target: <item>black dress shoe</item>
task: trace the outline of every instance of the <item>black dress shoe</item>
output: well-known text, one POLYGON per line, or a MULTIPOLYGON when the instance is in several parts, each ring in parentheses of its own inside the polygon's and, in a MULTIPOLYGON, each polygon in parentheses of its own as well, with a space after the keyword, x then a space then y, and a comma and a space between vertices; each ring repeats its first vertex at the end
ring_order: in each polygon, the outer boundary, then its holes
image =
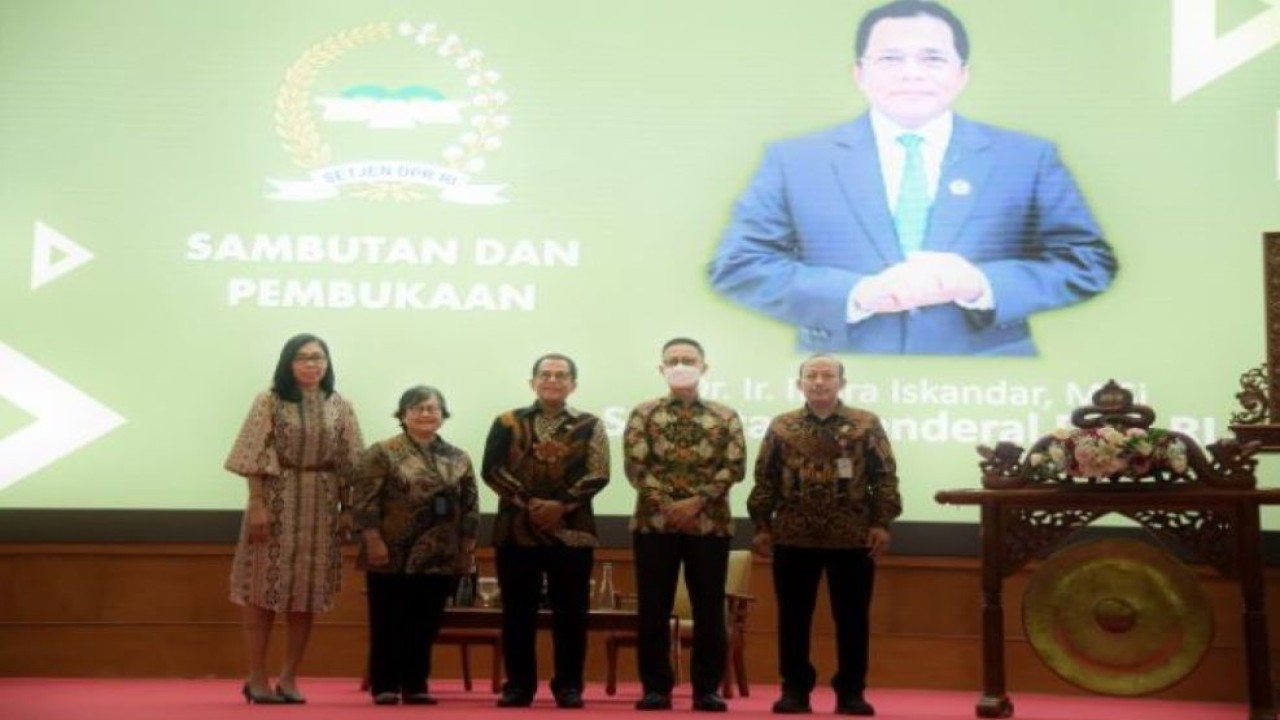
POLYGON ((803 695, 791 693, 785 693, 772 705, 772 712, 776 714, 810 714, 812 711, 808 695, 803 695))
POLYGON ((402 696, 402 702, 406 705, 438 705, 438 700, 424 691, 413 693, 404 693, 402 696))
POLYGON ((645 711, 668 710, 672 709, 672 703, 670 695, 653 691, 649 691, 644 694, 642 698, 635 703, 635 709, 639 711, 645 711))
POLYGON ((496 703, 497 707, 509 708, 514 707, 529 707, 533 701, 533 694, 509 689, 503 691, 501 696, 496 703))
POLYGON ((863 716, 875 716, 875 708, 865 700, 861 695, 856 696, 849 696, 839 697, 835 709, 835 713, 840 715, 863 716))
POLYGON ((700 712, 726 712, 728 709, 727 703, 716 693, 708 693, 694 697, 692 705, 692 710, 700 712))
POLYGON ((584 707, 584 702, 580 691, 576 689, 567 689, 555 695, 555 702, 558 707, 564 709, 579 709, 584 707))
POLYGON ((376 705, 395 705, 399 703, 400 699, 399 695, 394 692, 381 692, 375 694, 373 697, 373 703, 376 705))

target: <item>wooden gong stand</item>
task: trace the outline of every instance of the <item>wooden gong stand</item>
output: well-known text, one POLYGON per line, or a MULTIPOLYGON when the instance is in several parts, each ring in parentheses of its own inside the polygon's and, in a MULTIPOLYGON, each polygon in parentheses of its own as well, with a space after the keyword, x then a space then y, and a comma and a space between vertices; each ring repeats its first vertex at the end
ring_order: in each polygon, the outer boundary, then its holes
MULTIPOLYGON (((1045 458, 1047 448, 1062 439, 1047 435, 1026 451, 1011 443, 1001 443, 994 448, 981 447, 982 489, 943 490, 934 495, 938 503, 980 507, 981 550, 983 689, 975 711, 979 718, 1006 718, 1014 714, 1005 684, 1003 581, 1035 557, 1044 557, 1071 534, 1109 513, 1123 514, 1154 535, 1185 548, 1197 561, 1204 562, 1239 583, 1243 604, 1242 613, 1250 720, 1275 720, 1276 712, 1270 666, 1262 568, 1260 505, 1280 505, 1280 489, 1257 489, 1255 474, 1257 441, 1220 440, 1203 449, 1186 434, 1157 430, 1163 437, 1175 439, 1185 447, 1186 466, 1143 468, 1138 472, 1120 471, 1105 477, 1073 477, 1068 471, 1048 473, 1035 455, 1045 458)), ((1094 405, 1075 410, 1071 421, 1081 432, 1104 427, 1149 430, 1155 412, 1132 402, 1132 394, 1112 381, 1093 395, 1094 405)))

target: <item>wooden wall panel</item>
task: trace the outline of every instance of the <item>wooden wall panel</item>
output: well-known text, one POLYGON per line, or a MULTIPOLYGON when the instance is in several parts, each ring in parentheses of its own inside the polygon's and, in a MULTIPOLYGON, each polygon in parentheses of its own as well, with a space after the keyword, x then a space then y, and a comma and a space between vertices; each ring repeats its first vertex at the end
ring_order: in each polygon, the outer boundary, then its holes
MULTIPOLYGON (((238 677, 243 671, 239 610, 226 599, 231 547, 219 545, 0 545, 0 676, 173 677, 238 677)), ((975 690, 980 686, 979 562, 972 558, 889 557, 879 566, 872 622, 871 686, 975 690)), ((1246 696, 1238 587, 1206 569, 1197 568, 1214 605, 1216 632, 1208 657, 1192 675, 1162 697, 1239 702, 1246 696)), ((365 646, 363 580, 348 556, 344 588, 336 610, 319 618, 304 670, 307 675, 359 677, 363 669, 365 646)), ((1011 692, 1080 693, 1042 665, 1022 636, 1020 595, 1032 571, 1026 569, 1005 583, 1008 684, 1011 692)), ((752 575, 752 592, 756 598, 749 631, 748 668, 754 690, 772 696, 776 691, 776 635, 771 573, 767 562, 756 561, 752 575)), ((834 636, 824 592, 814 620, 813 658, 823 684, 834 671, 834 636)), ((1280 570, 1268 569, 1267 586, 1273 668, 1280 669, 1280 570)), ((619 591, 635 590, 629 551, 610 549, 598 551, 597 562, 613 561, 619 591)), ((436 650, 436 676, 459 676, 458 648, 443 645, 436 650)), ((603 643, 596 637, 590 648, 588 678, 603 679, 603 643)), ((540 645, 540 665, 546 674, 551 665, 550 642, 545 633, 540 645)), ((487 674, 488 650, 472 649, 473 668, 487 674)), ((634 659, 629 652, 620 663, 623 680, 634 679, 634 659)), ((481 553, 482 572, 492 572, 490 555, 481 553)), ((277 659, 284 629, 280 625, 273 647, 277 659)))

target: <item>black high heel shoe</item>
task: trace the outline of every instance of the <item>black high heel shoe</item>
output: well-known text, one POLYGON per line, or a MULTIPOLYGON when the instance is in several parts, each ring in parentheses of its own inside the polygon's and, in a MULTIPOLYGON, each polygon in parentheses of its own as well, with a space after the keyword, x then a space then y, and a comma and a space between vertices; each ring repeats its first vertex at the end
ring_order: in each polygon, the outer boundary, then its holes
POLYGON ((242 687, 242 693, 247 704, 282 704, 287 701, 280 696, 272 692, 260 693, 253 690, 246 681, 242 687))
POLYGON ((275 687, 275 693, 281 700, 284 704, 305 704, 307 701, 303 695, 295 690, 293 691, 286 691, 278 683, 275 687))

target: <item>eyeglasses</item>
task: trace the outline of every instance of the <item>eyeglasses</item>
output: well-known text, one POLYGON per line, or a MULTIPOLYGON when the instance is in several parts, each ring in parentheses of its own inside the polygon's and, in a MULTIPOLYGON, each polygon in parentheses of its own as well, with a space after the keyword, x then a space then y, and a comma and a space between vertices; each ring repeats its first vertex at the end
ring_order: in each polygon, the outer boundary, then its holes
POLYGON ((695 357, 674 357, 663 359, 663 365, 669 367, 674 367, 678 365, 692 366, 696 366, 700 364, 701 360, 695 357))
POLYGON ((571 373, 564 371, 545 371, 537 373, 535 379, 542 381, 546 381, 553 380, 559 382, 565 382, 574 379, 571 373))
POLYGON ((428 414, 435 415, 442 414, 442 409, 439 405, 432 403, 425 403, 413 406, 406 409, 406 414, 411 415, 419 415, 428 414))
POLYGON ((904 69, 909 60, 913 60, 918 66, 930 71, 940 71, 945 70, 956 64, 959 60, 943 54, 934 52, 924 52, 911 56, 901 53, 889 53, 861 58, 862 62, 872 64, 877 70, 892 71, 904 69))
POLYGON ((305 364, 308 363, 327 364, 328 361, 327 356, 322 353, 311 353, 307 354, 298 354, 293 357, 293 362, 305 364))

